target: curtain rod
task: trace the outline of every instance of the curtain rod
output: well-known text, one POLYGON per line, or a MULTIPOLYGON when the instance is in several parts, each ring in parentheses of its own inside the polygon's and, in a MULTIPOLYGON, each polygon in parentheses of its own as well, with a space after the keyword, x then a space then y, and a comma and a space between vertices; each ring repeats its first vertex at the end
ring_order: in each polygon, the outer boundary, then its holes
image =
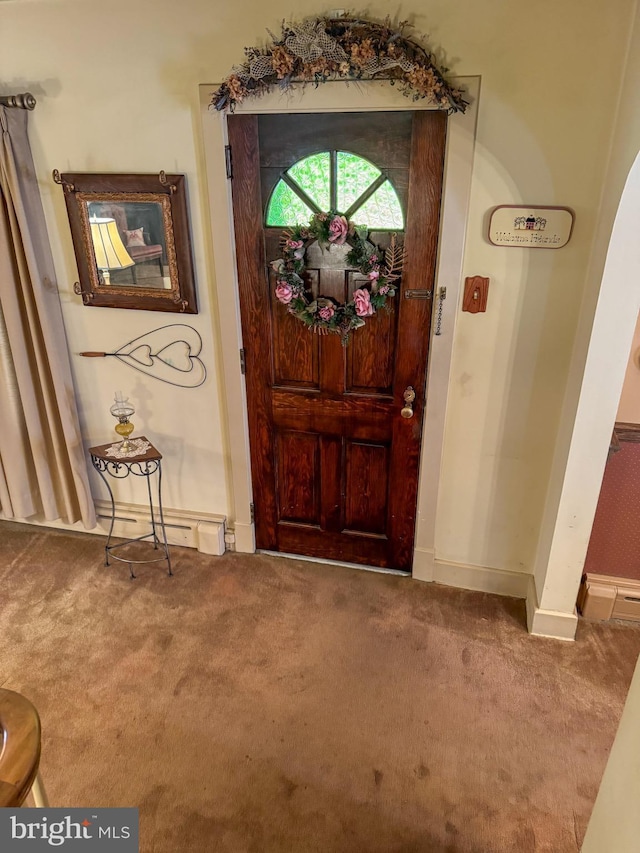
POLYGON ((21 94, 0 96, 0 105, 7 107, 13 107, 32 110, 36 107, 36 99, 31 93, 23 93, 21 94))

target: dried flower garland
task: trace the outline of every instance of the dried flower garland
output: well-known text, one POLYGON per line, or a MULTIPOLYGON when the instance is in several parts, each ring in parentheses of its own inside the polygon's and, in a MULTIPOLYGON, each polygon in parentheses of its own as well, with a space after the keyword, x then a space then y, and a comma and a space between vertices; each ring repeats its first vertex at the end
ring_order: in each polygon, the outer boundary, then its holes
POLYGON ((398 245, 394 234, 386 251, 379 250, 367 240, 368 229, 356 225, 341 214, 334 212, 314 214, 308 226, 297 226, 284 232, 281 242, 283 256, 270 263, 276 274, 275 296, 293 316, 302 321, 309 329, 322 334, 338 333, 347 344, 350 332, 365 325, 366 318, 373 316, 396 292, 395 282, 399 279, 404 259, 404 249, 398 245), (350 302, 343 305, 328 297, 318 296, 315 300, 307 289, 304 279, 305 257, 308 246, 316 240, 323 247, 350 245, 351 249, 346 258, 348 264, 367 277, 368 284, 356 289, 350 302))
POLYGON ((263 48, 255 47, 245 48, 246 61, 235 67, 212 97, 211 104, 218 110, 231 110, 247 97, 263 94, 276 85, 285 91, 297 82, 318 84, 331 80, 356 80, 387 79, 393 85, 397 83, 402 93, 413 100, 426 99, 429 103, 452 112, 464 112, 467 105, 461 90, 451 86, 445 79, 447 69, 438 67, 431 53, 405 34, 411 28, 408 22, 401 22, 395 30, 388 19, 382 24, 359 19, 319 17, 306 20, 300 23, 283 23, 280 38, 268 31, 273 41, 263 48))

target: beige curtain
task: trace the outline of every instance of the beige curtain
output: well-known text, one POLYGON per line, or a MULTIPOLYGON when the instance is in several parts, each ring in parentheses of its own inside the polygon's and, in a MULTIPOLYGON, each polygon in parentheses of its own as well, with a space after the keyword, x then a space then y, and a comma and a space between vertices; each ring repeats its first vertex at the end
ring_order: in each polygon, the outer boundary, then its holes
POLYGON ((43 515, 48 520, 82 521, 87 529, 95 526, 95 513, 89 486, 86 457, 82 443, 60 303, 41 201, 27 134, 28 111, 0 106, 0 128, 2 135, 0 150, 0 506, 6 517, 21 518, 43 515))

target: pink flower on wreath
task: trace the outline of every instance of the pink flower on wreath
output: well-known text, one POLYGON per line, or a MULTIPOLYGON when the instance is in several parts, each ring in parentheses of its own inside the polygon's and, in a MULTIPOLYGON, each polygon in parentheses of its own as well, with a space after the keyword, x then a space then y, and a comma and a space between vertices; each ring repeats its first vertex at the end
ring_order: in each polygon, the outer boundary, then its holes
POLYGON ((373 315, 375 310, 370 301, 370 295, 368 291, 364 289, 356 289, 353 294, 356 314, 361 317, 365 317, 373 315))
POLYGON ((374 281, 378 279, 380 274, 379 270, 377 269, 372 269, 368 274, 368 279, 374 281))
POLYGON ((369 261, 373 264, 377 262, 378 261, 378 257, 376 254, 372 254, 369 258, 369 261))
POLYGON ((379 293, 382 295, 387 295, 390 289, 388 285, 383 285, 383 286, 379 288, 379 293))
POLYGON ((293 291, 290 285, 285 281, 280 280, 275 289, 276 298, 284 304, 290 303, 293 297, 293 291))
POLYGON ((347 219, 343 216, 336 216, 331 221, 329 225, 329 242, 335 245, 343 245, 346 241, 349 228, 347 219))
POLYGON ((329 321, 335 315, 335 311, 334 306, 328 305, 319 309, 318 315, 322 320, 329 321))
POLYGON ((285 246, 292 253, 294 258, 298 260, 303 258, 305 253, 304 248, 304 244, 302 240, 292 240, 290 239, 286 241, 285 246))

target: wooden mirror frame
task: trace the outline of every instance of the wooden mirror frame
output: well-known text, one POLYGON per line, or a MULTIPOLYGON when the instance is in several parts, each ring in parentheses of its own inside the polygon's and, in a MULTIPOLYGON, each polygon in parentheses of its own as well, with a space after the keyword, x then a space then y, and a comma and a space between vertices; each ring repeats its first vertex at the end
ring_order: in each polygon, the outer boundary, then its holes
POLYGON ((186 196, 186 180, 184 175, 170 174, 120 174, 60 173, 56 169, 53 173, 54 181, 63 187, 80 281, 73 288, 87 306, 139 309, 194 314, 198 312, 197 306, 186 196), (138 202, 158 203, 161 207, 170 284, 170 288, 153 288, 134 285, 111 284, 105 285, 99 274, 91 235, 87 205, 91 202, 117 203, 138 202))

